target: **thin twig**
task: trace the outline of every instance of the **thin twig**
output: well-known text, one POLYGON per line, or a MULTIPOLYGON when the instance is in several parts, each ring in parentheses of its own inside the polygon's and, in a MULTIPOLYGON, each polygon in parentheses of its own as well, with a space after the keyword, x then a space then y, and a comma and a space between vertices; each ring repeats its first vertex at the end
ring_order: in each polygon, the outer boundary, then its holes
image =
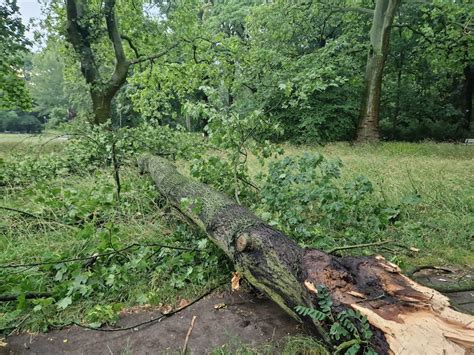
POLYGON ((30 212, 29 212, 14 208, 5 206, 0 206, 0 209, 18 213, 28 217, 34 218, 39 220, 43 220, 52 223, 60 224, 61 225, 71 227, 76 227, 76 226, 50 218, 42 216, 39 216, 30 212))
POLYGON ((374 246, 378 246, 390 243, 393 241, 391 240, 385 240, 387 241, 383 241, 371 243, 358 244, 354 245, 344 246, 334 248, 327 252, 328 254, 332 254, 336 252, 336 251, 352 249, 359 248, 369 247, 374 246))
POLYGON ((186 305, 168 313, 159 316, 151 319, 147 321, 130 326, 126 327, 108 329, 96 328, 85 325, 75 322, 71 322, 67 324, 56 326, 52 326, 57 329, 61 329, 71 325, 75 325, 83 328, 97 331, 108 332, 112 332, 132 330, 133 329, 156 322, 161 320, 161 319, 170 317, 180 312, 201 300, 213 292, 224 284, 223 282, 207 291, 203 294, 186 305))
POLYGON ((117 201, 120 202, 121 184, 120 179, 120 175, 119 171, 120 169, 120 165, 117 159, 116 152, 116 144, 115 139, 112 144, 112 158, 114 173, 114 178, 116 186, 116 193, 117 201))
MULTIPOLYGON (((25 299, 31 299, 42 298, 51 297, 53 293, 47 292, 25 292, 24 295, 25 299)), ((4 302, 13 301, 17 300, 19 296, 23 295, 21 294, 3 294, 5 295, 0 295, 0 302, 4 302)))
POLYGON ((23 215, 26 216, 37 219, 41 219, 48 220, 47 218, 38 216, 32 213, 14 208, 10 207, 2 206, 0 206, 0 209, 18 213, 23 215))
POLYGON ((186 335, 186 336, 183 348, 182 354, 184 355, 186 354, 188 342, 192 331, 194 326, 195 321, 197 317, 195 316, 193 316, 190 326, 186 335))
POLYGON ((31 313, 29 314, 27 314, 14 328, 8 335, 8 337, 12 335, 31 315, 31 313))
POLYGON ((8 264, 0 265, 0 269, 12 268, 31 267, 46 265, 58 264, 65 263, 95 259, 105 256, 113 255, 133 248, 142 246, 147 247, 158 247, 170 249, 192 251, 196 249, 176 246, 172 246, 154 243, 148 244, 133 243, 123 248, 105 253, 99 254, 95 254, 91 256, 74 258, 64 259, 53 261, 40 262, 25 264, 8 264))
POLYGON ((450 269, 442 267, 426 265, 422 266, 420 266, 406 273, 407 275, 412 276, 416 273, 417 273, 423 270, 436 270, 441 271, 445 273, 452 273, 454 272, 450 269))
POLYGON ((140 57, 134 60, 131 60, 130 63, 131 65, 141 63, 145 61, 152 61, 157 59, 169 53, 170 51, 178 46, 178 44, 174 44, 164 51, 153 55, 140 57))

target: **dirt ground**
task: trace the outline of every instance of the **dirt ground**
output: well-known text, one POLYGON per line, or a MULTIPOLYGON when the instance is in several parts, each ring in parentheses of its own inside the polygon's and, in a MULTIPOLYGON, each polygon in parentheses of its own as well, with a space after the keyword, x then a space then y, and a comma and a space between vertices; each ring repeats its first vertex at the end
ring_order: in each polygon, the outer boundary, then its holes
MULTIPOLYGON (((104 354, 175 354, 181 353, 193 316, 197 316, 188 344, 188 354, 205 354, 212 350, 227 344, 247 344, 253 347, 270 342, 279 340, 288 335, 294 335, 304 333, 297 323, 270 301, 245 292, 230 293, 224 292, 211 295, 173 316, 135 330, 115 332, 99 332, 74 326, 70 328, 37 335, 23 334, 9 337, 6 341, 7 346, 0 349, 0 355, 26 354, 30 355, 37 354, 85 354, 89 355, 104 354)), ((424 270, 416 274, 415 280, 428 286, 459 283, 460 278, 459 273, 449 274, 435 270, 424 270)), ((123 327, 130 326, 161 315, 158 311, 138 309, 129 311, 122 316, 117 326, 123 327)), ((453 306, 462 311, 474 315, 474 292, 449 293, 453 306)), ((463 273, 462 280, 474 278, 472 273, 463 273)))
MULTIPOLYGON (((255 346, 282 338, 287 335, 294 335, 302 332, 297 323, 282 311, 272 302, 266 299, 261 299, 244 292, 232 293, 226 292, 211 295, 173 316, 135 330, 116 332, 100 332, 81 328, 74 326, 67 329, 36 335, 23 334, 9 337, 6 341, 8 345, 0 350, 0 354, 85 354, 89 355, 108 354, 170 354, 181 353, 193 316, 197 316, 187 347, 189 354, 204 354, 220 346, 231 343, 243 343, 255 346)), ((141 310, 124 314, 117 326, 123 327, 134 325, 160 315, 158 311, 141 310)))

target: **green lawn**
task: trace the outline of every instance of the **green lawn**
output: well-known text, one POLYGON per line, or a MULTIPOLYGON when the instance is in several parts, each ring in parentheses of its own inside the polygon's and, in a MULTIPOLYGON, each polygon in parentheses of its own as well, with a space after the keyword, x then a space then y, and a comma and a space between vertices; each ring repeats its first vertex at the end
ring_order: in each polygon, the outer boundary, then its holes
POLYGON ((51 131, 47 131, 40 134, 22 134, 0 133, 0 158, 7 158, 18 153, 29 153, 33 154, 38 152, 45 153, 52 152, 60 150, 65 139, 60 132, 51 131))

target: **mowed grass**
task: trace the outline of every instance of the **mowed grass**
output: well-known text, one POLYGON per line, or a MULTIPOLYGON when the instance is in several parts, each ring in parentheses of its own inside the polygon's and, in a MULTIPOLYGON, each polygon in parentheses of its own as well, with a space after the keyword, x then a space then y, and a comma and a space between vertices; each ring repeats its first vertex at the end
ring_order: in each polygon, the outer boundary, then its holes
POLYGON ((0 133, 0 159, 7 159, 12 157, 13 155, 25 153, 38 155, 52 152, 56 152, 61 150, 66 139, 60 132, 51 131, 47 131, 40 134, 24 134, 0 133))

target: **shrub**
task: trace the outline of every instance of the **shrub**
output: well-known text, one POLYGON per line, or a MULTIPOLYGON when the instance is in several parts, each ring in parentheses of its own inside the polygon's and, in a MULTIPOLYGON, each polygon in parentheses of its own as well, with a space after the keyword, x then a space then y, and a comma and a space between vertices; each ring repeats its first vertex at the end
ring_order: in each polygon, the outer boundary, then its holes
POLYGON ((37 133, 42 130, 42 126, 40 121, 35 117, 29 113, 25 112, 7 111, 0 111, 0 131, 5 132, 12 132, 33 133, 37 133))
POLYGON ((296 157, 287 157, 270 165, 268 175, 261 190, 261 200, 260 209, 262 216, 304 244, 331 244, 336 239, 341 237, 358 243, 373 240, 398 214, 398 210, 390 207, 374 196, 372 183, 366 178, 361 176, 343 185, 338 180, 341 174, 342 161, 338 160, 329 160, 318 154, 306 154, 296 157))
POLYGON ((51 129, 55 128, 61 124, 62 123, 67 122, 68 114, 68 113, 67 109, 59 107, 55 107, 51 110, 46 126, 51 129))

